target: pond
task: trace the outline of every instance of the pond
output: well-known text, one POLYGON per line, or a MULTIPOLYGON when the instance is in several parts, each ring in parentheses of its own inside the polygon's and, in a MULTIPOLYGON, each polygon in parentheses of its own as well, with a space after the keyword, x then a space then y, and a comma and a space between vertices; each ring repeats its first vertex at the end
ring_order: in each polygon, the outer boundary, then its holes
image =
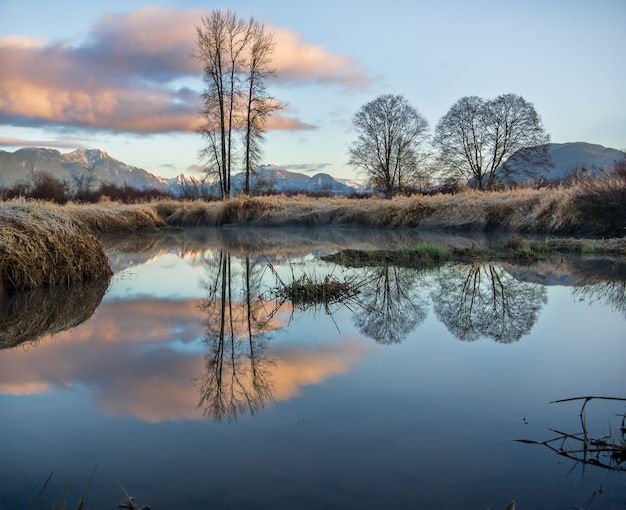
POLYGON ((275 509, 505 509, 513 499, 517 509, 623 508, 626 503, 625 413, 626 405, 626 262, 615 258, 558 256, 533 264, 486 261, 468 263, 450 262, 420 267, 385 266, 347 267, 323 257, 345 248, 392 249, 422 240, 487 243, 492 240, 419 233, 334 229, 303 230, 202 229, 104 240, 115 272, 110 285, 85 286, 66 291, 32 292, 4 299, 0 313, 0 406, 2 417, 0 444, 0 509, 51 508, 76 508, 86 490, 86 509, 112 509, 132 496, 139 508, 275 509), (555 402, 580 397, 600 398, 555 402))

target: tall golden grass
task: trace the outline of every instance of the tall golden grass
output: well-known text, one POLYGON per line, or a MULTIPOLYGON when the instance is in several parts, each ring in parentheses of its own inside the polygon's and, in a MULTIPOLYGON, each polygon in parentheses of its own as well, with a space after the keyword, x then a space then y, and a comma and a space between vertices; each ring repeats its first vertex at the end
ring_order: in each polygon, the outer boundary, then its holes
POLYGON ((615 176, 583 181, 571 185, 539 189, 523 188, 503 191, 483 192, 469 190, 453 195, 399 197, 389 200, 374 198, 359 200, 343 198, 317 198, 277 196, 263 197, 239 197, 223 202, 187 202, 165 201, 139 207, 155 208, 157 215, 169 226, 214 226, 237 225, 272 226, 307 226, 350 225, 383 228, 402 228, 455 229, 469 231, 501 230, 530 233, 623 236, 626 232, 626 180, 615 176))
POLYGON ((96 233, 139 232, 157 230, 167 227, 224 226, 321 226, 334 225, 385 228, 418 228, 475 231, 503 230, 511 232, 622 236, 626 233, 626 177, 617 176, 582 180, 570 185, 539 189, 525 188, 487 192, 468 190, 452 195, 444 194, 425 196, 397 197, 391 200, 372 198, 358 200, 338 197, 332 198, 313 198, 302 196, 237 197, 227 201, 216 202, 163 200, 141 204, 126 205, 112 202, 85 205, 69 204, 62 206, 41 203, 37 206, 68 217, 96 233))
POLYGON ((10 293, 15 291, 60 285, 68 286, 76 283, 110 278, 112 274, 107 257, 98 239, 83 226, 59 211, 58 207, 41 206, 34 202, 17 201, 0 207, 0 293, 10 293))

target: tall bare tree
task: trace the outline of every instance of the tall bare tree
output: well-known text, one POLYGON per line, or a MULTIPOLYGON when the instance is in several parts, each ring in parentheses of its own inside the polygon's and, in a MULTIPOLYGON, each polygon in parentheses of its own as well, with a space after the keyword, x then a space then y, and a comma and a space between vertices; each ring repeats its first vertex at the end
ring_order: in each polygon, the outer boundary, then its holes
POLYGON ((366 174, 370 185, 377 189, 389 198, 406 187, 410 183, 418 169, 425 153, 423 148, 427 138, 428 124, 424 117, 401 95, 384 94, 364 105, 354 117, 353 124, 358 132, 358 138, 349 150, 349 164, 366 174))
POLYGON ((237 16, 233 11, 213 10, 209 15, 202 17, 200 26, 196 27, 197 37, 197 48, 191 55, 203 64, 205 89, 202 95, 202 106, 200 113, 204 121, 199 131, 207 141, 199 156, 208 161, 207 172, 218 178, 223 199, 231 196, 231 176, 237 151, 234 131, 243 131, 245 172, 251 171, 251 166, 258 162, 261 140, 267 118, 281 106, 265 94, 264 80, 272 76, 273 72, 269 66, 274 44, 272 34, 266 31, 264 26, 252 19, 246 20, 237 16))
POLYGON ((247 90, 245 96, 245 122, 243 138, 244 147, 245 193, 250 194, 250 178, 255 167, 260 164, 261 150, 260 143, 263 139, 266 122, 271 115, 284 106, 266 93, 265 81, 275 75, 275 70, 270 67, 274 46, 273 34, 267 31, 263 25, 251 19, 250 28, 250 42, 246 70, 247 90))
POLYGON ((549 166, 550 162, 547 149, 549 138, 533 105, 520 96, 513 94, 506 94, 489 101, 475 96, 464 97, 458 100, 438 123, 435 130, 434 145, 438 151, 439 161, 448 174, 474 181, 479 190, 493 188, 503 178, 523 175, 529 166, 543 165, 549 166), (515 165, 507 165, 507 159, 517 152, 515 165))

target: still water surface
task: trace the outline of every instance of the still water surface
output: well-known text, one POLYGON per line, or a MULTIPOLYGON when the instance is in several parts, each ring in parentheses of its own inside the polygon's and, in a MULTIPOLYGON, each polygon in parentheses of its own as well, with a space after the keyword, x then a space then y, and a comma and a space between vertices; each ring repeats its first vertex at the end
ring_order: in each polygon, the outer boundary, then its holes
POLYGON ((352 508, 504 509, 514 499, 518 509, 626 508, 626 459, 586 451, 575 435, 586 432, 588 439, 623 440, 625 401, 594 399, 588 402, 581 422, 582 401, 550 402, 580 396, 626 397, 626 310, 624 261, 575 259, 529 266, 500 263, 450 263, 431 268, 375 267, 348 268, 319 258, 343 247, 387 248, 413 241, 412 235, 337 231, 302 231, 283 236, 271 231, 201 231, 107 242, 115 275, 109 287, 79 288, 68 295, 40 294, 19 297, 3 307, 3 345, 20 345, 0 350, 0 509, 57 508, 67 486, 69 508, 74 508, 87 486, 87 509, 110 509, 127 500, 124 491, 154 509, 319 509, 352 508), (304 276, 312 282, 343 282, 350 291, 325 303, 286 299, 283 287, 304 276), (587 463, 557 454, 548 445, 564 450, 587 463), (540 442, 558 438, 557 443, 529 444, 515 439, 540 442), (52 479, 36 499, 51 472, 52 479))

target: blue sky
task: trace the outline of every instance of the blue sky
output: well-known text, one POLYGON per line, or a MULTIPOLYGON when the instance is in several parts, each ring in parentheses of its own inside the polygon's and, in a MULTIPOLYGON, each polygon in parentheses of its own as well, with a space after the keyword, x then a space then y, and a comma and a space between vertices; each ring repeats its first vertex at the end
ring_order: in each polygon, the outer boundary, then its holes
POLYGON ((457 0, 409 1, 389 0, 382 2, 323 0, 308 3, 232 0, 228 2, 110 0, 106 2, 87 2, 36 0, 0 0, 0 149, 11 151, 26 145, 55 147, 64 152, 80 148, 100 148, 122 161, 163 176, 191 173, 201 164, 197 157, 203 141, 190 130, 202 81, 196 65, 187 55, 195 40, 194 27, 211 8, 231 9, 244 17, 252 16, 276 32, 278 76, 268 84, 270 94, 288 105, 266 135, 263 161, 300 171, 329 173, 336 177, 357 177, 347 165, 349 144, 357 137, 350 122, 359 107, 383 93, 402 94, 430 122, 431 130, 457 99, 473 94, 488 99, 504 93, 517 93, 534 104, 554 142, 585 141, 619 149, 626 149, 626 30, 626 3, 622 0, 571 1, 550 0, 465 2, 457 0))

